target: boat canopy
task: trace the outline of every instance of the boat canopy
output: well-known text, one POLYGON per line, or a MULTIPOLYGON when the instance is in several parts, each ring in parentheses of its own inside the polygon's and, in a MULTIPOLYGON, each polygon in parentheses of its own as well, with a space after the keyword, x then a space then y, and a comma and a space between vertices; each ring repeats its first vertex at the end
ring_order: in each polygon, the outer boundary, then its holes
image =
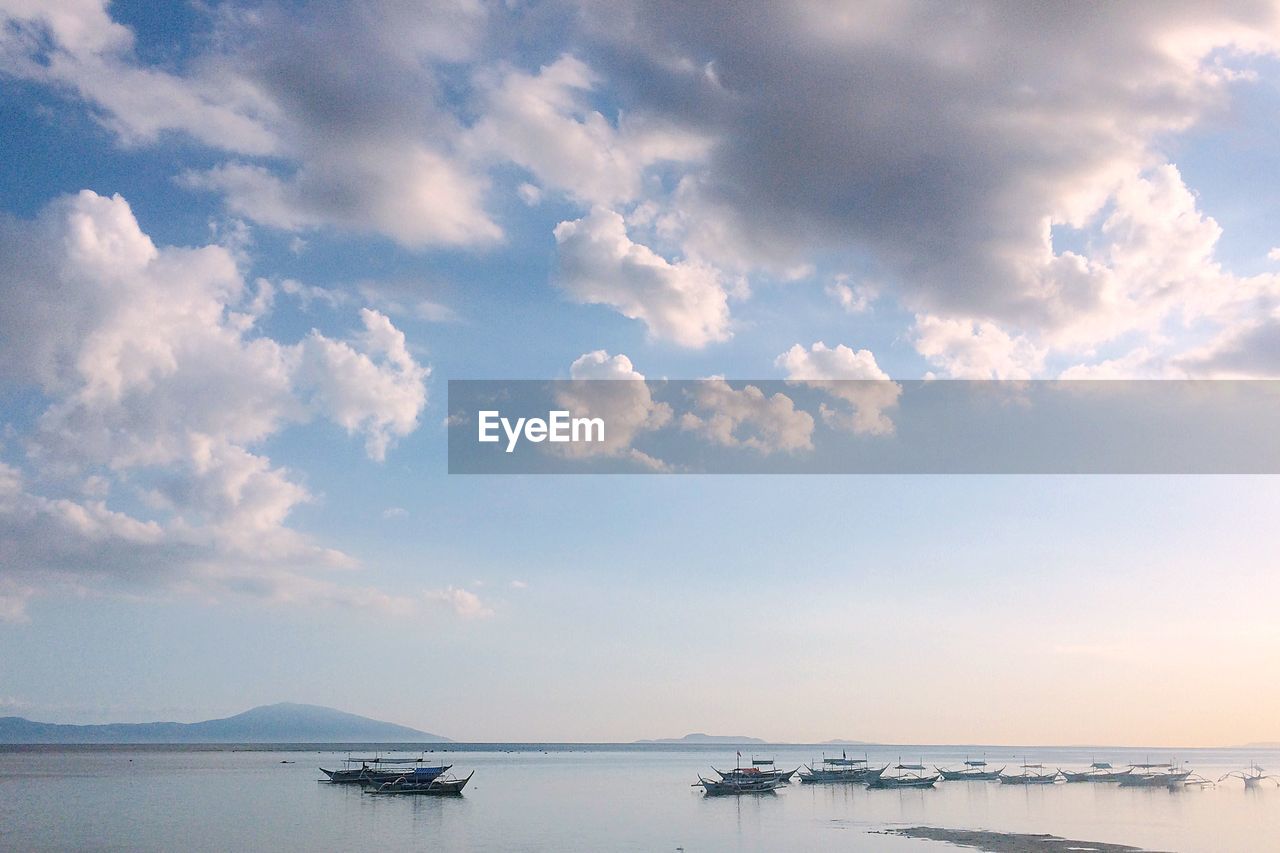
POLYGON ((1091 764, 1091 768, 1096 769, 1112 769, 1112 765, 1107 762, 1094 762, 1091 764))
POLYGON ((904 770, 916 770, 921 771, 928 769, 923 765, 919 764, 900 764, 895 766, 895 769, 904 770))
POLYGON ((979 767, 986 766, 987 762, 984 760, 967 760, 963 763, 967 766, 972 767, 979 767))
POLYGON ((774 761, 771 759, 752 759, 752 766, 762 766, 773 765, 774 761))
POLYGON ((1175 765, 1171 763, 1142 763, 1138 764, 1130 764, 1129 767, 1136 769, 1158 769, 1171 768, 1175 765))

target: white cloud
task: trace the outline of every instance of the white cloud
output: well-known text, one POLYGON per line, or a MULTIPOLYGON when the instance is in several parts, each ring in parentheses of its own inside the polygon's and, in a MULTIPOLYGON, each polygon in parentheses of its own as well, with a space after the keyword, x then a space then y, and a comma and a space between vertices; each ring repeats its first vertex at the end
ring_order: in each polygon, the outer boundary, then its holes
POLYGON ((876 286, 866 282, 850 284, 847 276, 841 274, 825 288, 826 294, 830 297, 846 312, 852 314, 858 314, 868 312, 877 297, 879 290, 876 286))
POLYGON ((406 435, 416 429, 419 415, 426 403, 425 381, 429 371, 417 364, 408 351, 403 334, 381 313, 365 308, 360 311, 366 332, 354 343, 335 341, 313 331, 302 343, 296 381, 308 391, 313 405, 351 433, 362 432, 366 437, 366 448, 371 458, 382 460, 394 438, 406 435))
POLYGON ((183 173, 182 183, 189 188, 221 192, 230 211, 263 224, 286 230, 303 230, 332 224, 350 231, 383 234, 412 249, 436 245, 467 245, 496 242, 502 235, 501 229, 489 219, 481 204, 488 181, 467 171, 442 154, 405 139, 370 140, 337 152, 317 151, 303 156, 303 166, 285 179, 263 167, 244 163, 226 163, 204 171, 183 173))
MULTIPOLYGON (((664 125, 623 115, 616 126, 586 104, 584 96, 602 81, 584 62, 567 54, 531 75, 511 68, 482 79, 482 117, 468 134, 468 142, 483 152, 498 155, 529 170, 543 186, 561 189, 573 198, 588 204, 612 205, 633 199, 641 192, 641 179, 645 168, 661 161, 693 161, 704 155, 708 142, 670 124, 664 125)), ((527 204, 537 203, 536 189, 524 183, 519 189, 527 204), (532 200, 526 187, 535 190, 532 200)))
POLYGON ((466 619, 482 619, 492 617, 494 613, 493 609, 484 603, 480 597, 467 590, 450 586, 444 589, 426 592, 424 598, 430 602, 436 602, 449 608, 458 617, 466 619))
POLYGON ((313 498, 295 476, 252 448, 289 426, 321 415, 364 438, 369 456, 381 460, 391 442, 413 430, 426 400, 426 370, 413 359, 399 330, 377 311, 362 310, 363 331, 344 341, 313 332, 297 344, 284 344, 257 332, 256 323, 270 302, 263 288, 246 289, 231 251, 219 245, 190 249, 157 246, 141 231, 125 200, 85 191, 51 202, 34 221, 0 220, 0 302, 0 378, 14 386, 39 388, 47 402, 33 429, 16 435, 26 451, 25 472, 8 465, 0 478, 0 540, 4 541, 5 611, 51 585, 104 589, 121 587, 250 593, 275 600, 376 601, 378 596, 305 577, 309 569, 350 565, 352 559, 313 542, 287 525, 292 510, 313 498), (149 515, 110 507, 121 498, 133 497, 149 515))
POLYGON ((690 411, 681 416, 680 427, 701 435, 714 443, 729 447, 745 447, 760 453, 793 452, 812 449, 813 417, 808 413, 796 409, 792 400, 780 392, 768 397, 755 386, 747 385, 740 390, 735 389, 722 379, 709 379, 698 382, 689 393, 693 405, 701 414, 690 411))
POLYGON ((691 261, 668 261, 645 246, 629 240, 623 218, 616 212, 598 206, 582 219, 562 222, 554 228, 557 245, 557 283, 571 298, 580 303, 609 305, 625 316, 643 321, 653 337, 672 341, 685 347, 700 347, 730 338, 728 296, 716 269, 691 261))
POLYGON ((83 0, 74 4, 6 3, 0 38, 0 68, 9 74, 69 90, 93 107, 101 121, 127 145, 154 143, 164 132, 180 132, 238 158, 181 176, 186 187, 220 192, 232 212, 266 225, 292 231, 331 225, 346 230, 384 234, 408 247, 489 244, 503 235, 483 209, 488 180, 457 149, 462 143, 462 125, 440 102, 436 65, 468 58, 482 34, 486 10, 469 0, 415 7, 392 1, 361 4, 322 3, 299 9, 269 2, 249 11, 228 6, 208 14, 213 34, 181 73, 147 67, 133 52, 133 32, 112 20, 104 0, 83 0), (335 55, 360 56, 359 64, 333 62, 335 55))
POLYGON ((832 408, 823 403, 820 410, 825 421, 833 426, 860 434, 883 435, 894 432, 894 422, 885 412, 896 405, 902 390, 878 365, 872 353, 865 349, 856 351, 842 344, 831 349, 819 340, 807 350, 799 343, 777 358, 776 364, 786 371, 788 380, 801 381, 810 386, 820 388, 833 397, 847 403, 848 407, 832 408))
POLYGON ((154 142, 165 131, 182 131, 211 146, 254 154, 276 153, 281 142, 273 129, 275 106, 252 81, 210 66, 199 77, 184 77, 141 65, 135 56, 133 31, 111 20, 105 1, 93 0, 53 3, 6 0, 0 6, 5 26, 0 27, 0 71, 67 90, 99 108, 98 119, 128 145, 154 142))
POLYGON ((647 467, 661 470, 665 468, 662 462, 632 447, 635 438, 642 433, 662 428, 672 420, 672 411, 669 405, 654 401, 644 376, 635 370, 629 358, 623 354, 611 355, 606 351, 599 350, 583 354, 570 367, 571 382, 558 384, 556 392, 557 403, 573 413, 573 417, 601 417, 606 423, 604 442, 570 443, 559 446, 566 455, 581 458, 595 456, 627 457, 647 467))
POLYGON ((993 322, 946 319, 934 316, 917 316, 914 331, 916 349, 933 364, 943 369, 948 377, 970 379, 1026 379, 1040 373, 1045 353, 1024 337, 1013 337, 993 322))

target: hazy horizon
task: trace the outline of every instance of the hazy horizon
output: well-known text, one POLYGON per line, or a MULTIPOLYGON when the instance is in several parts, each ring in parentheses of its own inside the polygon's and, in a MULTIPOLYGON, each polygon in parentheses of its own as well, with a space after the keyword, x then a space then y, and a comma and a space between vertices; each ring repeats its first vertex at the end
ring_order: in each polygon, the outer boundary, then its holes
POLYGON ((761 463, 805 456, 823 435, 889 446, 900 398, 829 394, 812 414, 736 381, 863 379, 1280 379, 1280 5, 1273 3, 989 3, 765 4, 731 15, 719 4, 453 1, 428 4, 71 2, 0 3, 0 305, 0 715, 74 723, 214 719, 288 697, 465 740, 614 742, 722 731, 787 742, 1217 745, 1280 741, 1279 478, 1256 476, 461 476, 447 474, 448 379, 727 378, 683 413, 642 393, 615 400, 623 432, 596 449, 620 466, 665 470, 630 439, 662 433, 761 463))

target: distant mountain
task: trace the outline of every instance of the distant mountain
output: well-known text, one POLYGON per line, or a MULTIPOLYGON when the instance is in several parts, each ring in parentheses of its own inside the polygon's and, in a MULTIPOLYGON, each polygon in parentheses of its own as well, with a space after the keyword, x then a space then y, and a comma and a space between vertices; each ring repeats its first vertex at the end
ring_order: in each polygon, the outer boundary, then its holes
POLYGON ((832 739, 820 742, 820 745, 865 745, 869 742, 849 739, 832 739))
POLYGON ((321 706, 289 703, 256 707, 231 717, 192 723, 161 722, 131 724, 71 725, 35 722, 19 717, 0 717, 0 743, 10 744, 151 743, 237 743, 260 742, 294 743, 305 742, 450 742, 448 738, 395 724, 379 721, 321 706))
POLYGON ((671 738, 638 740, 634 743, 663 744, 696 743, 731 744, 763 744, 767 742, 758 738, 740 736, 709 735, 702 733, 692 733, 679 738, 671 738))
POLYGON ((1250 748, 1273 749, 1280 748, 1280 741, 1270 741, 1266 742, 1255 742, 1243 744, 1240 748, 1250 748))

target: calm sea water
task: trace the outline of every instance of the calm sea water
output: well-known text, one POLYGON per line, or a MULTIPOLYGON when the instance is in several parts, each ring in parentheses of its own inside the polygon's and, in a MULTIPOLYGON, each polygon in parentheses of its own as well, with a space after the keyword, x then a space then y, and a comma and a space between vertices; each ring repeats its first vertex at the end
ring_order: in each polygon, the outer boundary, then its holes
MULTIPOLYGON (((319 784, 318 766, 331 767, 348 753, 346 749, 282 748, 0 747, 0 848, 7 850, 211 850, 404 848, 470 851, 670 851, 769 850, 938 851, 960 848, 875 834, 876 829, 917 825, 1043 833, 1171 851, 1280 851, 1280 787, 1247 790, 1236 780, 1211 789, 1165 790, 1120 789, 1113 785, 1002 786, 994 783, 940 783, 934 791, 872 791, 853 786, 793 785, 775 795, 710 798, 688 785, 713 764, 722 768, 734 764, 734 747, 509 745, 457 745, 431 755, 475 776, 462 798, 373 797, 354 787, 319 784)), ((946 764, 981 755, 996 766, 1028 760, 1069 767, 1105 759, 1115 764, 1176 758, 1211 778, 1254 761, 1280 769, 1280 750, 1201 750, 1163 751, 873 746, 865 748, 871 760, 946 764)), ((822 747, 752 747, 789 768, 820 755, 822 747)))

